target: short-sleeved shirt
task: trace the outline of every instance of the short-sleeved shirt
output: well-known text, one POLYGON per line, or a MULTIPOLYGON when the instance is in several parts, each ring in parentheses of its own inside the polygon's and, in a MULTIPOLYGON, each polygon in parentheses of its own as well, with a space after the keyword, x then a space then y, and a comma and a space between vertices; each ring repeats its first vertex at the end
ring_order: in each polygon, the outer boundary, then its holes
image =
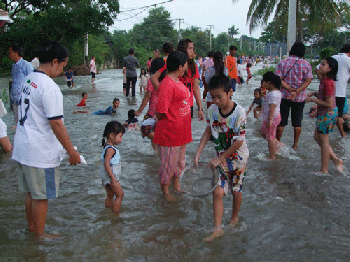
POLYGON ((180 146, 192 142, 191 121, 191 110, 189 100, 189 91, 182 82, 176 82, 167 75, 161 82, 159 86, 159 94, 157 106, 157 112, 165 114, 165 116, 158 120, 156 129, 155 130, 154 143, 163 146, 173 147, 174 146, 180 146))
POLYGON ((336 107, 336 103, 335 98, 336 88, 334 80, 326 76, 321 81, 319 87, 318 94, 317 98, 323 101, 326 101, 326 98, 331 97, 333 98, 333 106, 331 107, 327 107, 319 105, 317 105, 317 117, 323 115, 331 111, 336 107))
POLYGON ((337 78, 336 85, 336 97, 346 97, 346 90, 348 81, 350 78, 350 57, 346 56, 348 55, 344 53, 340 53, 331 57, 337 60, 338 64, 338 70, 336 80, 337 78))
POLYGON ((90 65, 90 72, 92 72, 96 74, 96 68, 95 61, 92 59, 91 58, 90 65))
POLYGON ((27 62, 22 57, 21 59, 12 65, 12 71, 11 73, 13 82, 12 83, 10 95, 10 99, 12 104, 18 104, 20 100, 21 94, 21 89, 22 83, 25 77, 31 73, 34 69, 31 63, 27 62))
POLYGON ((67 71, 66 70, 65 75, 67 79, 67 81, 71 81, 73 77, 74 73, 73 71, 67 71))
POLYGON ((264 99, 262 117, 263 115, 263 121, 267 121, 268 119, 270 109, 269 106, 271 104, 276 104, 275 112, 273 117, 280 115, 280 105, 282 97, 281 93, 279 90, 276 90, 268 92, 264 99))
POLYGON ((149 100, 149 108, 147 114, 153 117, 156 113, 156 108, 158 100, 158 93, 154 88, 152 84, 150 79, 149 78, 147 85, 146 91, 147 91, 151 92, 151 96, 149 100))
POLYGON ((18 113, 19 119, 14 140, 14 146, 12 158, 13 159, 24 165, 39 168, 52 168, 60 165, 59 153, 63 148, 53 132, 50 124, 50 120, 63 119, 63 97, 59 87, 51 78, 44 73, 36 70, 24 79, 21 89, 21 98, 18 113))
POLYGON ((212 140, 214 143, 217 156, 219 156, 231 147, 232 144, 237 140, 241 140, 244 142, 239 149, 238 149, 231 155, 225 160, 229 166, 233 162, 237 168, 241 167, 245 167, 249 156, 249 150, 248 150, 245 138, 246 114, 244 108, 240 106, 235 103, 233 108, 231 112, 226 115, 223 115, 217 105, 214 104, 209 107, 207 114, 207 124, 211 129, 212 136, 212 140))
POLYGON ((264 98, 260 97, 258 98, 254 98, 253 103, 252 101, 252 105, 256 104, 258 108, 259 106, 261 108, 262 107, 263 99, 264 98))
MULTIPOLYGON (((292 88, 296 89, 300 87, 302 83, 304 83, 306 78, 313 78, 312 69, 310 63, 303 59, 296 56, 290 56, 279 63, 274 73, 279 76, 292 88)), ((306 97, 306 88, 303 91, 297 94, 295 98, 290 101, 297 102, 303 102, 306 97)), ((282 87, 281 86, 282 98, 287 99, 290 94, 290 92, 282 87)))
POLYGON ((126 77, 136 77, 137 75, 136 69, 138 65, 139 67, 140 65, 137 59, 137 58, 132 55, 128 55, 127 57, 124 57, 123 62, 123 66, 127 67, 126 68, 126 77))
POLYGON ((206 70, 207 70, 215 65, 214 64, 214 63, 212 58, 207 58, 202 64, 203 68, 206 70))
POLYGON ((189 99, 190 97, 190 106, 193 106, 193 85, 194 81, 198 81, 198 77, 199 79, 200 77, 197 65, 195 65, 196 70, 195 75, 192 75, 191 69, 190 71, 188 67, 187 74, 189 75, 185 76, 179 77, 179 80, 187 87, 190 92, 189 99))
POLYGON ((226 59, 226 66, 228 70, 228 75, 233 79, 237 79, 238 77, 237 67, 236 58, 231 56, 232 55, 228 55, 226 59))

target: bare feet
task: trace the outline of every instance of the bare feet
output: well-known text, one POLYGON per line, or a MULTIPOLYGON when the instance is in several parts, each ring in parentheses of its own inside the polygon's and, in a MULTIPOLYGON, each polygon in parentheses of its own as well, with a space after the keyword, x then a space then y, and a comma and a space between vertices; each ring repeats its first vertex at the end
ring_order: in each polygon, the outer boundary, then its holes
POLYGON ((237 217, 236 219, 232 219, 230 222, 230 226, 233 227, 235 227, 238 223, 239 219, 237 217))
POLYGON ((339 158, 334 162, 336 167, 336 168, 339 172, 343 172, 343 168, 344 170, 343 165, 343 160, 339 158))
POLYGON ((275 157, 268 156, 267 158, 266 156, 266 159, 271 160, 275 160, 277 158, 275 157))
POLYGON ((215 231, 209 236, 203 239, 203 241, 208 242, 212 241, 217 238, 224 235, 224 233, 222 229, 220 227, 219 229, 215 229, 215 231))
POLYGON ((177 200, 177 198, 169 193, 170 194, 165 194, 164 197, 167 202, 176 202, 177 200))
POLYGON ((297 145, 295 144, 293 144, 291 148, 295 150, 297 150, 297 145))
POLYGON ((49 239, 53 239, 61 237, 61 235, 59 234, 47 234, 45 233, 37 237, 41 240, 49 239))

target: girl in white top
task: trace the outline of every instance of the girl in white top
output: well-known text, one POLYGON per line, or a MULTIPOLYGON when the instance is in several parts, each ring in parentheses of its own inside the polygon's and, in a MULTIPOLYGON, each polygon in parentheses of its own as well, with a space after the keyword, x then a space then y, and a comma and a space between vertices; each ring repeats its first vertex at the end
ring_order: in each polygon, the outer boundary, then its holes
POLYGON ((114 213, 119 216, 119 212, 124 195, 122 188, 119 182, 119 178, 121 171, 119 150, 114 146, 121 143, 125 130, 122 124, 116 121, 111 121, 106 124, 103 136, 102 145, 104 148, 103 152, 101 156, 101 162, 100 175, 102 183, 105 187, 107 195, 105 202, 105 208, 111 208, 114 213), (114 195, 116 197, 114 200, 114 195))
POLYGON ((263 123, 261 128, 260 133, 268 142, 268 146, 270 154, 269 159, 275 159, 276 147, 283 145, 276 140, 276 133, 277 127, 281 120, 280 112, 281 94, 280 90, 281 82, 281 78, 273 73, 274 72, 269 71, 263 75, 262 87, 266 88, 269 91, 264 100, 262 116, 263 116, 263 123))
POLYGON ((142 68, 141 71, 139 79, 140 77, 140 92, 141 94, 146 92, 147 82, 148 82, 148 78, 147 74, 146 69, 142 68))

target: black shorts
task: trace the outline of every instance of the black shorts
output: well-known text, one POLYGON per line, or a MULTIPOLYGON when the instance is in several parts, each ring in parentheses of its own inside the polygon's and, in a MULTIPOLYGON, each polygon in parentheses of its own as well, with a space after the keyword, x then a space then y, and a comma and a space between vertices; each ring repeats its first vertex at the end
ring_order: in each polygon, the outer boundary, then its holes
POLYGON ((344 97, 336 97, 336 105, 338 108, 338 117, 342 117, 344 113, 343 114, 346 98, 344 97))
POLYGON ((191 106, 191 118, 193 118, 193 106, 191 106))
POLYGON ((127 83, 123 83, 123 89, 126 89, 127 85, 127 83))
POLYGON ((92 78, 95 78, 95 73, 93 72, 91 72, 92 78))
POLYGON ((74 83, 73 78, 71 81, 67 81, 67 86, 70 87, 72 87, 70 86, 74 83))
POLYGON ((281 123, 280 121, 279 127, 283 127, 287 125, 288 124, 289 112, 290 108, 291 110, 291 114, 292 126, 295 127, 301 127, 301 123, 303 119, 303 110, 305 105, 305 101, 303 102, 294 102, 286 99, 282 99, 280 107, 281 119, 281 123))

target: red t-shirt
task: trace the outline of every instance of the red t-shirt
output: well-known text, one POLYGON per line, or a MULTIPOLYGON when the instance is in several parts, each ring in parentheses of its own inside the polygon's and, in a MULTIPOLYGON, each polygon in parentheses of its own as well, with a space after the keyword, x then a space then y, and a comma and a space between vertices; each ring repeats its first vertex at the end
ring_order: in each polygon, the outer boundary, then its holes
POLYGON ((82 99, 80 103, 76 105, 79 106, 86 106, 86 99, 82 99))
POLYGON ((323 78, 320 83, 318 92, 318 96, 317 98, 323 101, 326 101, 326 98, 331 97, 333 100, 333 105, 332 107, 328 107, 317 105, 317 117, 322 115, 326 115, 329 112, 333 110, 336 106, 335 95, 336 89, 334 80, 333 80, 327 76, 323 78))
POLYGON ((159 89, 159 93, 157 107, 157 113, 165 113, 165 117, 158 120, 156 130, 155 128, 154 143, 163 146, 180 146, 192 142, 191 123, 191 110, 189 102, 189 90, 180 82, 176 82, 167 75, 160 84, 159 89))
MULTIPOLYGON (((193 106, 193 84, 194 80, 198 81, 198 77, 199 79, 200 77, 197 65, 195 65, 196 69, 196 72, 193 78, 190 70, 188 68, 187 74, 188 72, 188 76, 179 77, 179 79, 190 91, 190 95, 189 93, 190 99, 190 106, 193 106)), ((161 73, 165 70, 167 69, 167 65, 165 65, 158 71, 161 73)))
POLYGON ((152 84, 150 79, 149 78, 147 85, 146 91, 147 91, 151 92, 151 96, 149 100, 149 108, 147 114, 153 117, 156 113, 156 108, 158 100, 158 93, 154 88, 152 84))

